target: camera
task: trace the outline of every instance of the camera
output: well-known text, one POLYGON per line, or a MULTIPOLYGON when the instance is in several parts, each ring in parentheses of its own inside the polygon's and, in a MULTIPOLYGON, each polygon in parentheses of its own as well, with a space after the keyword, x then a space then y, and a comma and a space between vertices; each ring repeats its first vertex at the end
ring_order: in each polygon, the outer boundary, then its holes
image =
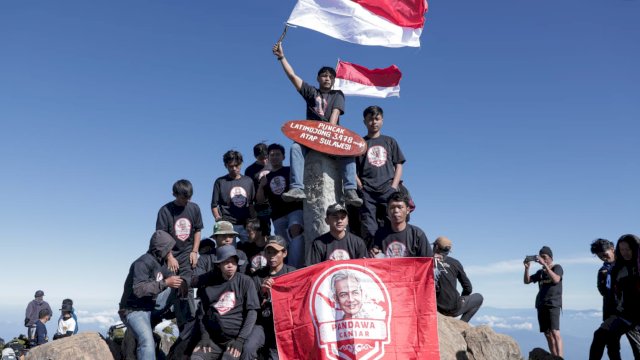
POLYGON ((536 262, 537 260, 537 255, 527 255, 525 258, 525 262, 536 262))

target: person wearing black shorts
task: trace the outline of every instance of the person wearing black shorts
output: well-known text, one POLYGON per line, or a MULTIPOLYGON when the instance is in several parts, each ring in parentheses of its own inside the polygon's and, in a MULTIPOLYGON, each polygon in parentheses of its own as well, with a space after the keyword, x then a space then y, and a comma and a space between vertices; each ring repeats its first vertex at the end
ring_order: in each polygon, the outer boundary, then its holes
POLYGON ((560 335, 560 317, 562 306, 562 286, 563 268, 558 264, 553 264, 553 254, 551 250, 548 246, 544 246, 540 249, 539 254, 536 258, 536 262, 542 265, 542 269, 530 276, 529 271, 530 261, 524 260, 524 284, 538 283, 539 289, 536 299, 536 306, 540 331, 544 333, 548 343, 551 354, 559 357, 563 357, 563 346, 562 339, 560 335))

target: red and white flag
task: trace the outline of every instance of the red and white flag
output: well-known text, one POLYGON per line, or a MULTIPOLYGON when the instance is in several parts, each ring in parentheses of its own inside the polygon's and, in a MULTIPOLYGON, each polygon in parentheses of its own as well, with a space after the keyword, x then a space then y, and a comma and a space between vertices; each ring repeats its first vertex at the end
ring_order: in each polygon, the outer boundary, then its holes
POLYGON ((341 61, 339 59, 336 69, 336 77, 334 89, 342 91, 345 95, 349 95, 380 98, 395 96, 399 97, 400 87, 400 82, 402 74, 397 66, 393 65, 383 69, 369 69, 360 65, 341 61))
POLYGON ((392 259, 364 259, 340 261, 328 261, 275 278, 272 290, 272 302, 276 337, 280 360, 306 360, 407 359, 439 360, 439 353, 436 305, 432 258, 396 258, 392 259))
POLYGON ((363 45, 385 46, 387 47, 420 46, 419 40, 424 24, 424 15, 428 8, 426 0, 298 0, 287 22, 289 24, 308 28, 338 39, 363 45))

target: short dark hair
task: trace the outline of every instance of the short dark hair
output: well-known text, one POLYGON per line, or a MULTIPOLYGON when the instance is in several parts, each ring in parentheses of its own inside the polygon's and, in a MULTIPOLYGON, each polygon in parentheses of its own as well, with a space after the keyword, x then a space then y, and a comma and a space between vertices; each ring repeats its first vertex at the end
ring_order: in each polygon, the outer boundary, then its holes
POLYGON ((604 252, 608 250, 609 249, 614 249, 615 247, 614 243, 606 239, 601 238, 597 238, 599 239, 594 240, 591 244, 590 250, 592 254, 596 254, 604 252))
POLYGON ((404 202, 407 207, 409 207, 409 199, 403 192, 397 191, 393 193, 392 193, 389 198, 387 202, 387 205, 391 203, 392 202, 404 202))
POLYGON ((320 68, 317 74, 318 77, 326 72, 327 72, 333 77, 335 78, 336 76, 336 72, 334 68, 332 67, 326 66, 324 66, 320 68))
POLYGON ((363 112, 363 118, 365 118, 369 115, 371 115, 374 117, 378 115, 384 116, 382 108, 376 105, 371 105, 373 106, 368 106, 363 112))
POLYGON ((273 143, 268 146, 268 150, 267 153, 271 152, 273 150, 280 150, 283 155, 285 154, 285 150, 283 146, 281 144, 275 143, 273 143))
POLYGON ((267 145, 263 142, 256 144, 253 148, 253 153, 255 158, 257 158, 261 156, 265 156, 268 154, 267 145))
POLYGON ((241 153, 235 150, 228 150, 223 156, 223 161, 225 166, 230 163, 235 161, 239 164, 243 164, 243 158, 241 153))
POLYGON ((178 196, 180 196, 185 197, 190 199, 192 197, 193 193, 193 189, 192 185, 190 181, 185 179, 183 179, 176 181, 173 185, 173 195, 177 197, 178 196))
POLYGON ((246 230, 259 231, 261 231, 261 228, 259 220, 255 219, 249 219, 246 224, 246 230))
POLYGON ((38 318, 41 319, 47 316, 51 316, 51 312, 47 309, 41 309, 38 314, 38 318))

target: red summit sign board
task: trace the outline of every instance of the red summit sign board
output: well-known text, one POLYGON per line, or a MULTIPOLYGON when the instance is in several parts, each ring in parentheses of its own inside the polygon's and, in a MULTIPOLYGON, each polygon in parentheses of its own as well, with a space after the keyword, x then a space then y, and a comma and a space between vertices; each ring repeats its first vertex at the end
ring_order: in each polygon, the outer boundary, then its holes
POLYGON ((339 261, 328 261, 275 278, 275 282, 272 288, 272 302, 279 357, 283 360, 343 360, 406 359, 439 360, 437 316, 432 258, 395 258, 391 259, 363 259, 339 261))
POLYGON ((320 152, 332 155, 341 156, 359 156, 366 152, 366 143, 363 138, 354 132, 344 127, 337 125, 333 125, 328 122, 311 120, 293 120, 285 123, 282 127, 282 132, 290 139, 300 144, 320 152))

